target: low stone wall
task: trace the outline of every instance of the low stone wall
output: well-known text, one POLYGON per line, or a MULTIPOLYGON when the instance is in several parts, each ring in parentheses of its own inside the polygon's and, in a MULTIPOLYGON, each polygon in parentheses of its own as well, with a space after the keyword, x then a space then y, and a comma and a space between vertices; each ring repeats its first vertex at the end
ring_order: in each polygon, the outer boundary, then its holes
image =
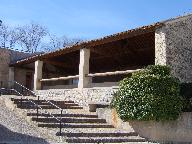
POLYGON ((188 112, 182 113, 180 117, 177 120, 173 121, 155 122, 157 121, 135 121, 123 122, 118 116, 115 110, 114 109, 104 108, 105 109, 100 108, 96 110, 99 117, 100 118, 106 118, 107 122, 113 125, 117 128, 127 130, 128 132, 133 131, 137 132, 140 136, 152 141, 165 142, 181 143, 179 142, 191 143, 192 141, 192 112, 188 112))
POLYGON ((70 89, 77 88, 77 85, 60 85, 48 86, 44 85, 46 86, 43 86, 43 90, 56 89, 70 89))
POLYGON ((58 89, 40 90, 36 91, 36 94, 47 99, 52 100, 50 99, 59 100, 71 100, 77 103, 82 106, 88 106, 89 103, 103 103, 108 104, 110 103, 114 92, 118 90, 117 89, 116 87, 104 87, 100 88, 85 88, 82 90, 76 89, 78 88, 72 89, 58 89))
MULTIPOLYGON (((78 84, 70 84, 72 85, 67 84, 65 85, 59 85, 49 86, 45 85, 43 86, 43 90, 56 89, 73 89, 78 87, 78 84)), ((103 88, 101 87, 106 87, 104 88, 109 87, 116 87, 120 84, 117 82, 104 82, 102 83, 90 83, 88 87, 89 88, 97 87, 97 90, 99 87, 103 88)))

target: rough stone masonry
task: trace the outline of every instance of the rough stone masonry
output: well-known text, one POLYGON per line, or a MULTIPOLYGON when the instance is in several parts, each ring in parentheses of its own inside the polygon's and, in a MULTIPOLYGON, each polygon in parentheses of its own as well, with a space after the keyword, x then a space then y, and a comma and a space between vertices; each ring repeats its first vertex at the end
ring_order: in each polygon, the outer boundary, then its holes
POLYGON ((169 20, 162 22, 165 24, 164 25, 156 30, 155 37, 155 63, 157 64, 166 65, 170 66, 172 70, 172 74, 178 78, 183 82, 192 82, 192 14, 189 15, 169 20))

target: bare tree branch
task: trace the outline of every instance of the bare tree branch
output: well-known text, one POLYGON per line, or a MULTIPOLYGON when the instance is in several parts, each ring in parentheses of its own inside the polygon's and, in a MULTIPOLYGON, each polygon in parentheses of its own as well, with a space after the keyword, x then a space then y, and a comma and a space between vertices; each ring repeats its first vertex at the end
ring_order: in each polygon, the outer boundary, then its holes
POLYGON ((83 41, 82 39, 70 39, 65 36, 59 37, 55 36, 57 35, 49 34, 49 39, 48 43, 44 43, 41 48, 43 50, 47 52, 53 51, 57 49, 67 47, 65 46, 70 46, 83 41))
POLYGON ((26 51, 34 53, 35 52, 37 52, 37 49, 40 44, 43 37, 47 35, 47 29, 44 27, 38 24, 32 23, 29 25, 27 25, 20 27, 17 28, 18 33, 20 36, 19 40, 18 41, 21 46, 26 49, 26 51))

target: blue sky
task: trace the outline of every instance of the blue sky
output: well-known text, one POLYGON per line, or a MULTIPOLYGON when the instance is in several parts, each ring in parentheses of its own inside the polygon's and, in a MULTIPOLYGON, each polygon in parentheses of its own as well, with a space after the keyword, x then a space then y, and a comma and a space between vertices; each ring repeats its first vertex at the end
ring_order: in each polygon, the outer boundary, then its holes
POLYGON ((71 38, 75 38, 92 39, 119 32, 123 31, 140 26, 147 25, 158 21, 165 20, 169 18, 181 15, 192 12, 192 0, 129 0, 0 0, 0 19, 5 23, 12 25, 21 25, 32 22, 30 21, 36 22, 45 26, 48 28, 50 32, 59 36, 65 35, 71 38))

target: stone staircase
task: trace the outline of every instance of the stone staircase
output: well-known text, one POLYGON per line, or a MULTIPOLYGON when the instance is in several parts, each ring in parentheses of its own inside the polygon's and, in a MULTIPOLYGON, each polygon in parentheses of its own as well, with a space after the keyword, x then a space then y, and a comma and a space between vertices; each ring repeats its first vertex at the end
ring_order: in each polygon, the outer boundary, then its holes
POLYGON ((133 132, 129 132, 121 130, 115 128, 111 125, 107 123, 105 119, 98 118, 97 114, 94 112, 89 112, 85 110, 80 106, 72 101, 57 101, 51 100, 51 102, 63 109, 63 114, 61 115, 59 110, 55 107, 51 105, 44 100, 40 100, 38 101, 32 97, 27 97, 40 105, 42 109, 37 116, 36 107, 26 99, 22 99, 22 104, 19 96, 10 98, 16 107, 27 112, 27 116, 30 117, 31 121, 47 131, 54 131, 56 136, 62 138, 64 142, 71 143, 147 143, 145 139, 140 137, 137 133, 133 132), (62 117, 62 130, 61 137, 59 131, 60 123, 55 118, 51 117, 53 116, 58 118, 62 117), (52 116, 44 112, 43 110, 46 110, 52 113, 52 116))

